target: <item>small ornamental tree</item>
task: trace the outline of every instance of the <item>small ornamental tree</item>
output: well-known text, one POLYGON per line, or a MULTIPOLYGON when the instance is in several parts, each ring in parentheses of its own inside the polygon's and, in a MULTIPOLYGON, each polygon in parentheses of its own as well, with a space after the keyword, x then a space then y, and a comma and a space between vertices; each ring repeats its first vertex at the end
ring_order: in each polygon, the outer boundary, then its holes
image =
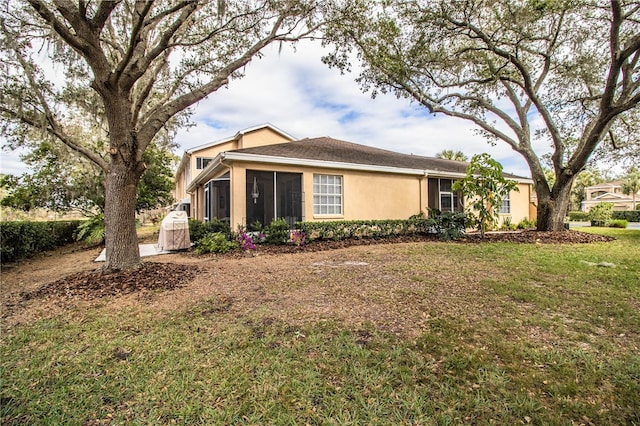
POLYGON ((503 166, 484 152, 479 155, 474 155, 467 169, 465 178, 454 182, 452 191, 460 191, 468 202, 467 207, 468 211, 473 215, 476 226, 482 238, 487 230, 497 225, 499 218, 499 209, 503 199, 512 191, 518 191, 517 182, 503 178, 503 166))

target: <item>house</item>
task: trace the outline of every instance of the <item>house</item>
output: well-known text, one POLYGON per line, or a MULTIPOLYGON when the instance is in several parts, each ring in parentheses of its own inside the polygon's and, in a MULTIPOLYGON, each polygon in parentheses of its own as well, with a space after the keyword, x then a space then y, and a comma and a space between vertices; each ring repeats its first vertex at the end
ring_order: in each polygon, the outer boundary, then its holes
MULTIPOLYGON (((625 181, 617 180, 616 181, 603 183, 591 186, 585 188, 585 199, 581 204, 581 210, 587 212, 595 205, 601 202, 608 202, 614 205, 613 209, 621 211, 634 209, 633 200, 633 195, 626 195, 622 193, 622 186, 625 181)), ((636 201, 640 200, 640 192, 638 192, 635 197, 636 201)))
MULTIPOLYGON (((229 222, 232 228, 257 222, 268 224, 274 218, 284 218, 292 226, 297 221, 396 219, 404 219, 421 212, 428 213, 429 208, 457 212, 463 210, 463 198, 450 189, 454 180, 465 176, 467 163, 463 162, 398 153, 326 137, 297 139, 268 123, 238 132, 235 136, 200 146, 185 152, 176 174, 176 199, 182 200, 181 206, 194 219, 207 221, 216 218, 229 222)), ((518 181, 519 192, 512 192, 501 207, 501 216, 510 217, 515 222, 531 217, 532 180, 508 174, 504 176, 518 181)))

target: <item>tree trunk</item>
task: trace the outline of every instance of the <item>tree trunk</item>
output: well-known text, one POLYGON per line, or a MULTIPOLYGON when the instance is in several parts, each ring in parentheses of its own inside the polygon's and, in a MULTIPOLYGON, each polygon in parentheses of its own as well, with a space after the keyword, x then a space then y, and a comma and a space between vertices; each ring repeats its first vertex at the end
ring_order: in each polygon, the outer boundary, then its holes
POLYGON ((556 183, 552 192, 544 195, 544 191, 537 191, 538 197, 537 231, 565 231, 564 222, 570 203, 570 197, 573 178, 564 180, 562 184, 556 183))
POLYGON ((117 165, 113 163, 107 175, 105 204, 104 208, 105 222, 105 234, 106 260, 103 270, 108 271, 135 269, 141 265, 135 222, 136 192, 138 176, 135 170, 117 161, 117 165))

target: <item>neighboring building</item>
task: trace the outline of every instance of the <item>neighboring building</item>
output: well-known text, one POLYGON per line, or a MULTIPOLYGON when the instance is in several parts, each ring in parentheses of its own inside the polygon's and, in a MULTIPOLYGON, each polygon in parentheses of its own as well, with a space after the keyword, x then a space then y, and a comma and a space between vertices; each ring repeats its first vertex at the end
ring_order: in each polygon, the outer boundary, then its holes
MULTIPOLYGON (((602 183, 585 188, 585 199, 581 204, 581 210, 587 212, 595 205, 601 202, 608 202, 614 205, 613 209, 618 211, 633 210, 633 199, 632 195, 626 195, 622 193, 623 180, 617 180, 617 181, 602 183)), ((635 197, 637 202, 640 200, 640 192, 638 192, 635 197)))
MULTIPOLYGON (((393 219, 404 219, 432 208, 444 211, 463 211, 463 198, 450 190, 454 180, 465 176, 468 163, 442 159, 403 154, 324 137, 298 140, 269 124, 243 130, 231 138, 193 148, 185 153, 176 175, 176 199, 186 199, 189 193, 190 216, 199 220, 209 220, 215 217, 230 222, 232 228, 258 221, 266 225, 274 218, 285 218, 291 227, 297 221, 393 219)), ((512 192, 501 208, 501 216, 511 217, 514 222, 531 217, 531 179, 505 174, 518 182, 519 192, 512 192)))

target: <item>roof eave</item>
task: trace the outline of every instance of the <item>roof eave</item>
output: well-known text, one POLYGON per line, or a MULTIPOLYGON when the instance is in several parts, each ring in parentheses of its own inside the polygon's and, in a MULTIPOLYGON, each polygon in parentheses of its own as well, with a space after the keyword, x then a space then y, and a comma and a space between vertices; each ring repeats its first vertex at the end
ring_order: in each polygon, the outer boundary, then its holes
POLYGON ((191 182, 187 185, 186 190, 187 193, 193 193, 199 185, 203 184, 208 180, 207 177, 215 173, 224 166, 222 162, 225 158, 225 151, 217 155, 191 182))
MULTIPOLYGON (((314 167, 350 170, 379 172, 420 176, 434 176, 456 178, 463 178, 467 173, 430 169, 402 168, 398 167, 374 165, 355 163, 308 159, 292 157, 272 156, 256 154, 239 153, 230 151, 226 153, 225 160, 238 161, 256 162, 314 167)), ((526 178, 515 177, 510 179, 514 180, 519 183, 533 184, 533 180, 526 178)))

